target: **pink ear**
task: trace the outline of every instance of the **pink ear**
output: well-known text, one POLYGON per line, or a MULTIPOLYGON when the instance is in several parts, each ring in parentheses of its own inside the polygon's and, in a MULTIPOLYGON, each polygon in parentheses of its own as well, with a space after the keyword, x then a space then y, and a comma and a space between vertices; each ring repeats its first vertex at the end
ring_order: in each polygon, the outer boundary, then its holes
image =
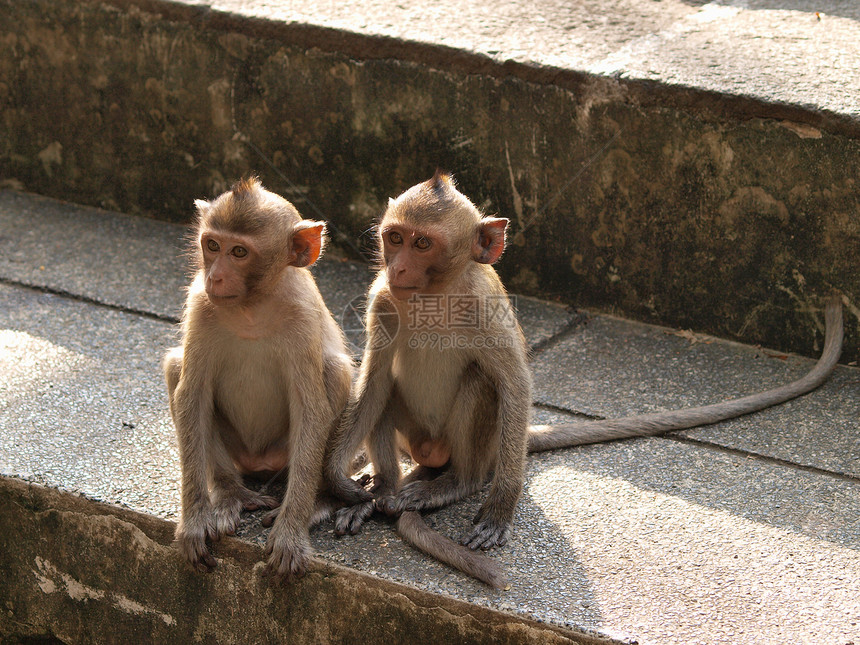
POLYGON ((473 257, 477 262, 487 264, 494 264, 501 256, 505 247, 505 233, 509 220, 504 218, 484 218, 480 220, 477 236, 472 249, 473 257))
POLYGON ((308 267, 317 261, 322 251, 324 240, 325 223, 307 220, 303 220, 296 225, 293 233, 290 265, 300 267, 308 267))

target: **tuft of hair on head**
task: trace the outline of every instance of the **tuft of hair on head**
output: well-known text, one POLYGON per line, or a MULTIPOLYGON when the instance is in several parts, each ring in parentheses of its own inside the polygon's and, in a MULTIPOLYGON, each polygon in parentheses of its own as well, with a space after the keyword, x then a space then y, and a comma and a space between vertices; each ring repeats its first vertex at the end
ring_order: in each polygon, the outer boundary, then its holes
POLYGON ((426 182, 434 191, 441 191, 448 187, 456 188, 456 181, 451 173, 440 168, 437 168, 432 178, 426 182))
POLYGON ((262 187, 261 182, 258 176, 252 174, 235 182, 231 187, 230 191, 235 199, 241 199, 256 191, 258 189, 262 187))
POLYGON ((199 225, 239 234, 256 235, 266 230, 270 235, 279 231, 285 234, 302 218, 291 202, 265 189, 257 176, 252 175, 234 183, 231 188, 210 202, 196 201, 199 225))

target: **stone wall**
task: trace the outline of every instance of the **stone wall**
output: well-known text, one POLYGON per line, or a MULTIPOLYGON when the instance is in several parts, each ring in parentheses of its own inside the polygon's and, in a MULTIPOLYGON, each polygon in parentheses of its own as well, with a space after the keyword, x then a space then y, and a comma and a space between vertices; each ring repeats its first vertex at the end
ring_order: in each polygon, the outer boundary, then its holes
POLYGON ((193 6, 148 0, 0 0, 0 181, 0 185, 132 213, 174 220, 189 219, 194 198, 214 196, 244 174, 258 173, 269 188, 293 200, 305 216, 329 220, 336 241, 347 253, 369 255, 369 228, 387 200, 440 167, 454 172, 462 189, 486 212, 511 218, 511 244, 498 268, 513 291, 813 355, 823 337, 822 299, 834 289, 844 293, 848 318, 846 362, 860 359, 860 213, 856 181, 860 174, 860 126, 837 116, 689 90, 492 61, 484 57, 437 47, 341 33, 321 28, 240 18, 193 6))

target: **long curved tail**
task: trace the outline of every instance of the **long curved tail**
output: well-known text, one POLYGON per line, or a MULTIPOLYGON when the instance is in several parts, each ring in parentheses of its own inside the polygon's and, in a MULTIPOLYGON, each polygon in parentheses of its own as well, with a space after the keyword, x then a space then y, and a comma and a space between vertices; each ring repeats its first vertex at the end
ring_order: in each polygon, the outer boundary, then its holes
POLYGON ((484 554, 472 550, 453 541, 430 528, 418 512, 408 511, 402 513, 397 521, 397 531, 406 542, 440 561, 453 567, 498 589, 504 589, 507 584, 505 573, 499 564, 484 554))
POLYGON ((744 415, 787 401, 809 392, 824 383, 835 367, 841 354, 843 337, 843 326, 841 298, 834 295, 827 303, 825 314, 825 344, 820 358, 812 370, 800 379, 786 385, 742 398, 694 408, 556 426, 539 425, 531 426, 528 439, 528 451, 534 452, 641 436, 647 436, 709 424, 744 415))

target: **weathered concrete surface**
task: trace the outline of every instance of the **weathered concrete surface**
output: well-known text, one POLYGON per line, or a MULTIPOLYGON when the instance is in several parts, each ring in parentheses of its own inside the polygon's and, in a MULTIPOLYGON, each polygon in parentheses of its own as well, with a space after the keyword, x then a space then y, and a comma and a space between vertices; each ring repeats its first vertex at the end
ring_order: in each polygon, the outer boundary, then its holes
MULTIPOLYGON (((53 634, 67 642, 129 642, 113 635, 156 633, 168 642, 241 641, 241 634, 259 634, 259 642, 274 641, 288 629, 301 641, 369 639, 394 641, 425 642, 438 621, 442 642, 599 637, 629 643, 860 643, 860 472, 860 371, 843 365, 823 388, 793 403, 760 414, 667 438, 638 440, 532 455, 510 543, 490 553, 510 575, 511 589, 496 592, 406 547, 386 521, 372 521, 359 535, 336 539, 328 521, 310 533, 319 560, 313 573, 296 588, 277 590, 258 577, 264 539, 259 513, 245 515, 236 540, 214 546, 221 568, 211 577, 185 571, 168 543, 179 508, 179 462, 158 363, 165 349, 175 342, 174 316, 183 297, 182 227, 0 190, 0 476, 0 637, 53 634), (90 253, 96 239, 100 248, 125 250, 126 267, 118 266, 113 253, 90 253), (358 611, 355 629, 334 621, 358 611), (40 222, 39 235, 29 235, 27 220, 40 222), (561 631, 538 632, 534 621, 561 631)), ((711 400, 790 380, 810 367, 812 360, 580 312, 535 300, 517 299, 534 352, 536 416, 542 423, 586 414, 604 416, 711 400)), ((324 296, 335 315, 366 287, 354 263, 329 258, 317 271, 324 296)), ((427 517, 431 524, 454 538, 464 533, 484 497, 484 492, 427 517)))
POLYGON ((415 634, 431 633, 442 642, 497 643, 597 643, 595 639, 378 579, 327 563, 318 563, 299 583, 276 586, 264 576, 259 549, 235 539, 226 539, 218 546, 219 566, 212 575, 202 576, 189 570, 171 545, 174 524, 147 515, 97 503, 11 478, 0 476, 0 570, 5 584, 0 585, 0 637, 6 643, 49 635, 65 643, 356 643, 411 642, 415 634))
POLYGON ((538 9, 434 3, 430 17, 409 1, 390 10, 387 3, 305 3, 222 0, 209 6, 148 0, 31 1, 0 0, 4 20, 0 28, 0 180, 9 186, 129 212, 187 220, 191 198, 214 195, 239 176, 257 171, 268 186, 294 200, 306 216, 329 219, 344 250, 365 252, 368 227, 387 199, 441 166, 455 171, 465 192, 484 208, 512 218, 513 241, 500 271, 515 291, 812 355, 821 336, 813 312, 832 288, 846 293, 849 305, 846 362, 860 358, 858 145, 856 11, 850 2, 792 2, 770 8, 674 0, 548 4, 538 9))

